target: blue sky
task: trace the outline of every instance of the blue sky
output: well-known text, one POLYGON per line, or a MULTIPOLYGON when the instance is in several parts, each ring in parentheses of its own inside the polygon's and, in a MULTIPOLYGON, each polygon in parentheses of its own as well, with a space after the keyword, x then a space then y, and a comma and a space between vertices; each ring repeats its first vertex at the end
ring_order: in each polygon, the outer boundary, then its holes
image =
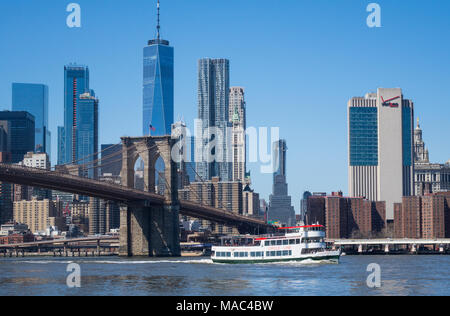
MULTIPOLYGON (((162 0, 162 34, 175 48, 175 118, 183 117, 190 127, 197 114, 197 59, 205 57, 229 58, 231 62, 231 84, 246 87, 248 126, 279 126, 281 135, 288 143, 288 182, 296 211, 303 190, 322 191, 347 190, 347 101, 354 96, 361 96, 380 87, 401 87, 405 97, 415 101, 415 114, 420 117, 426 143, 433 161, 444 162, 450 159, 450 18, 450 2, 446 0, 418 1, 378 0, 382 10, 382 28, 367 28, 367 4, 375 1, 341 0, 162 0)), ((53 161, 56 157, 57 126, 63 124, 63 67, 72 61, 90 66, 91 85, 100 99, 100 143, 117 143, 123 135, 140 135, 142 108, 142 51, 147 41, 155 36, 155 0, 120 1, 116 0, 48 0, 44 1, 16 0, 0 2, 0 110, 11 108, 11 82, 45 83, 50 89, 50 126, 52 133, 53 161), (82 11, 82 28, 72 30, 66 26, 66 7, 71 1, 80 4, 82 11)), ((272 176, 260 174, 258 165, 251 164, 254 189, 267 199, 272 189, 272 176)))

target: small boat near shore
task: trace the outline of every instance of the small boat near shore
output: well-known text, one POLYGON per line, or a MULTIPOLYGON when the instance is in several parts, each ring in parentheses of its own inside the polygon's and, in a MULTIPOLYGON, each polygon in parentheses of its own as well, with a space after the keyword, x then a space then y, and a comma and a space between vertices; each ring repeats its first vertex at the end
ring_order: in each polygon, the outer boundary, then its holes
POLYGON ((319 261, 329 261, 337 264, 341 255, 341 251, 328 249, 325 240, 325 233, 324 226, 320 225, 310 225, 308 226, 302 226, 282 228, 279 229, 280 233, 268 235, 250 236, 245 236, 222 238, 221 245, 212 247, 212 254, 211 258, 214 263, 244 264, 259 263, 269 263, 310 260, 319 261))

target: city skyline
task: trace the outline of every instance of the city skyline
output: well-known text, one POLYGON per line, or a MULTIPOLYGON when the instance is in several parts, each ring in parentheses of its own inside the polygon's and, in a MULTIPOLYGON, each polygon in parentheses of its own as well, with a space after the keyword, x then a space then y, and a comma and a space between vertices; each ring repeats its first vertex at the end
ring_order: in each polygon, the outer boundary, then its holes
MULTIPOLYGON (((333 191, 347 188, 346 149, 346 102, 351 96, 364 94, 368 87, 401 87, 406 95, 415 101, 416 114, 421 117, 421 124, 427 131, 427 146, 432 154, 429 160, 442 163, 450 159, 445 137, 450 131, 445 119, 449 110, 443 102, 450 99, 450 95, 445 88, 449 83, 448 75, 450 67, 448 59, 439 59, 440 54, 448 53, 448 44, 425 38, 428 32, 433 32, 437 39, 439 32, 444 32, 448 23, 440 13, 434 15, 435 26, 423 24, 406 23, 412 18, 420 16, 418 3, 407 6, 380 1, 384 12, 383 29, 368 29, 365 23, 365 5, 333 4, 322 0, 317 6, 287 2, 274 9, 278 25, 268 34, 273 34, 294 21, 293 14, 286 13, 286 7, 290 6, 306 20, 280 34, 280 42, 285 41, 293 51, 289 52, 296 71, 305 75, 290 82, 293 75, 290 71, 272 68, 273 78, 285 74, 281 84, 272 79, 260 79, 257 67, 268 55, 256 56, 257 50, 249 47, 262 39, 260 34, 254 40, 248 37, 251 30, 247 29, 237 38, 240 44, 245 37, 249 43, 242 49, 233 46, 225 47, 219 40, 198 45, 191 49, 184 29, 177 28, 185 19, 175 22, 187 5, 179 1, 163 4, 167 29, 164 34, 177 48, 177 71, 175 76, 176 108, 176 116, 183 115, 192 130, 196 113, 196 60, 206 56, 227 57, 232 61, 231 84, 246 87, 249 126, 281 126, 281 138, 286 138, 290 146, 290 172, 288 178, 296 210, 303 191, 333 191), (356 49, 365 38, 371 45, 390 45, 389 53, 381 48, 375 48, 364 57, 355 58, 355 65, 349 67, 349 60, 343 57, 347 50, 336 46, 334 56, 321 53, 329 44, 351 44, 349 49, 356 49), (300 52, 317 32, 318 23, 311 20, 318 17, 319 11, 328 28, 322 31, 330 43, 300 52), (406 60, 399 50, 411 39, 413 33, 417 51, 409 51, 406 60), (341 14, 340 19, 332 17, 319 9, 326 3, 341 14), (321 61, 330 66, 327 72, 320 74, 311 70, 321 61), (421 59, 421 53, 437 53, 439 62, 421 59), (334 41, 331 36, 357 26, 348 36, 339 36, 334 41), (386 75, 391 69, 407 71, 393 78, 386 75), (295 115, 273 115, 276 110, 284 108, 295 115), (359 76, 361 80, 350 85, 348 77, 359 76), (346 22, 344 15, 355 15, 355 22, 346 22), (300 30, 305 30, 304 38, 293 37, 300 30), (307 18, 303 9, 312 10, 312 18, 307 18), (403 33, 406 28, 416 28, 418 32, 403 33), (373 57, 382 53, 383 64, 373 57), (399 17, 393 13, 406 11, 407 15, 399 17), (285 22, 281 21, 281 12, 288 15, 285 22), (414 64, 416 76, 408 74, 414 64), (397 31, 392 34, 384 34, 387 29, 397 31), (317 92, 324 91, 323 84, 327 90, 317 98, 317 92), (287 41, 290 35, 297 44, 287 41), (348 74, 344 76, 342 69, 347 67, 348 74), (293 59, 294 53, 299 53, 300 58, 293 59), (242 53, 246 47, 251 53, 242 53), (343 65, 336 64, 342 58, 343 65), (358 68, 367 68, 363 73, 358 68), (316 111, 323 107, 327 111, 316 111), (320 53, 313 59, 313 53, 320 53), (333 86, 336 80, 342 81, 333 86)), ((46 57, 46 49, 41 48, 34 60, 20 59, 23 64, 17 67, 17 62, 12 58, 12 66, 1 64, 5 72, 0 81, 0 110, 11 109, 11 82, 43 83, 49 86, 50 131, 55 131, 62 122, 62 66, 72 61, 87 64, 95 75, 93 84, 101 101, 101 143, 117 143, 120 136, 141 134, 136 130, 139 120, 140 99, 139 86, 140 72, 139 67, 141 46, 154 24, 154 3, 137 2, 136 6, 124 8, 125 14, 135 15, 146 32, 136 32, 132 39, 125 39, 125 31, 119 32, 117 41, 132 43, 129 48, 101 60, 97 57, 99 48, 112 37, 91 39, 100 41, 100 45, 87 40, 96 50, 75 48, 71 56, 60 49, 46 57), (126 82, 109 77, 112 60, 124 78, 134 78, 126 82), (47 76, 38 71, 18 71, 30 65, 49 68, 47 76), (147 12, 139 11, 140 6, 149 8, 147 12), (119 128, 121 119, 128 123, 119 128), (123 57, 134 55, 135 60, 123 57), (44 66, 34 65, 41 61, 44 66), (115 88, 124 84, 123 89, 115 88)), ((97 23, 114 23, 104 19, 93 21, 90 17, 94 10, 111 12, 113 21, 119 13, 117 8, 101 8, 101 5, 80 1, 85 13, 83 27, 79 30, 70 30, 61 23, 60 30, 53 31, 58 35, 65 35, 74 42, 86 32, 96 33, 97 23)), ((42 26, 48 33, 55 34, 47 29, 65 15, 53 6, 28 4, 23 7, 24 18, 48 9, 51 19, 42 26)), ((269 196, 272 177, 260 175, 257 168, 250 165, 255 190, 265 197, 269 196)), ((234 38, 237 26, 225 25, 212 26, 214 30, 234 38)), ((264 17, 267 13, 269 2, 262 1, 256 11, 264 17)), ((17 54, 25 54, 17 47, 23 47, 14 39, 8 38, 6 42, 14 46, 17 54)), ((243 3, 239 17, 251 12, 252 6, 243 3)), ((217 3, 211 6, 221 8, 219 15, 228 12, 225 4, 217 3)), ((53 133, 53 162, 57 156, 55 132, 53 133)), ((29 39, 34 33, 28 29, 18 29, 18 33, 30 31, 22 40, 29 39)), ((4 13, 16 5, 4 3, 4 13)), ((277 50, 280 59, 285 56, 285 52, 277 50)), ((193 13, 201 1, 189 5, 193 6, 193 13)), ((434 4, 423 10, 436 10, 434 4)), ((68 52, 72 45, 64 42, 68 52)), ((115 23, 126 29, 125 23, 115 23)), ((8 24, 16 24, 6 18, 8 24)))

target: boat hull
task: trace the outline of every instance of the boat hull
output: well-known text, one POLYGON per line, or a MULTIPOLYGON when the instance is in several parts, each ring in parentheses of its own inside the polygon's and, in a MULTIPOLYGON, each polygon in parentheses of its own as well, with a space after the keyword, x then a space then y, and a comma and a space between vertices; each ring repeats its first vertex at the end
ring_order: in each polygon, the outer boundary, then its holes
POLYGON ((228 264, 247 264, 268 263, 291 262, 299 262, 308 260, 319 261, 330 261, 338 263, 340 258, 340 253, 336 254, 332 254, 316 256, 306 256, 298 257, 270 259, 262 258, 264 259, 242 259, 238 260, 232 259, 224 259, 212 258, 213 263, 228 264))

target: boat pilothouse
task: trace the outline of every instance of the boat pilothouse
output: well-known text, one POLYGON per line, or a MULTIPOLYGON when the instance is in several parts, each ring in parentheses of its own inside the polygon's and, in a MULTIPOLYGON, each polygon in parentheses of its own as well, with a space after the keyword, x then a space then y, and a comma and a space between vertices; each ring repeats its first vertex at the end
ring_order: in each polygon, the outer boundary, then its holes
POLYGON ((279 233, 270 235, 250 236, 239 236, 222 238, 221 245, 212 247, 212 259, 214 263, 262 263, 292 261, 315 260, 320 261, 325 260, 334 262, 338 262, 341 254, 339 250, 332 250, 328 249, 325 241, 325 234, 324 227, 320 225, 310 225, 308 226, 303 226, 279 228, 279 233))

